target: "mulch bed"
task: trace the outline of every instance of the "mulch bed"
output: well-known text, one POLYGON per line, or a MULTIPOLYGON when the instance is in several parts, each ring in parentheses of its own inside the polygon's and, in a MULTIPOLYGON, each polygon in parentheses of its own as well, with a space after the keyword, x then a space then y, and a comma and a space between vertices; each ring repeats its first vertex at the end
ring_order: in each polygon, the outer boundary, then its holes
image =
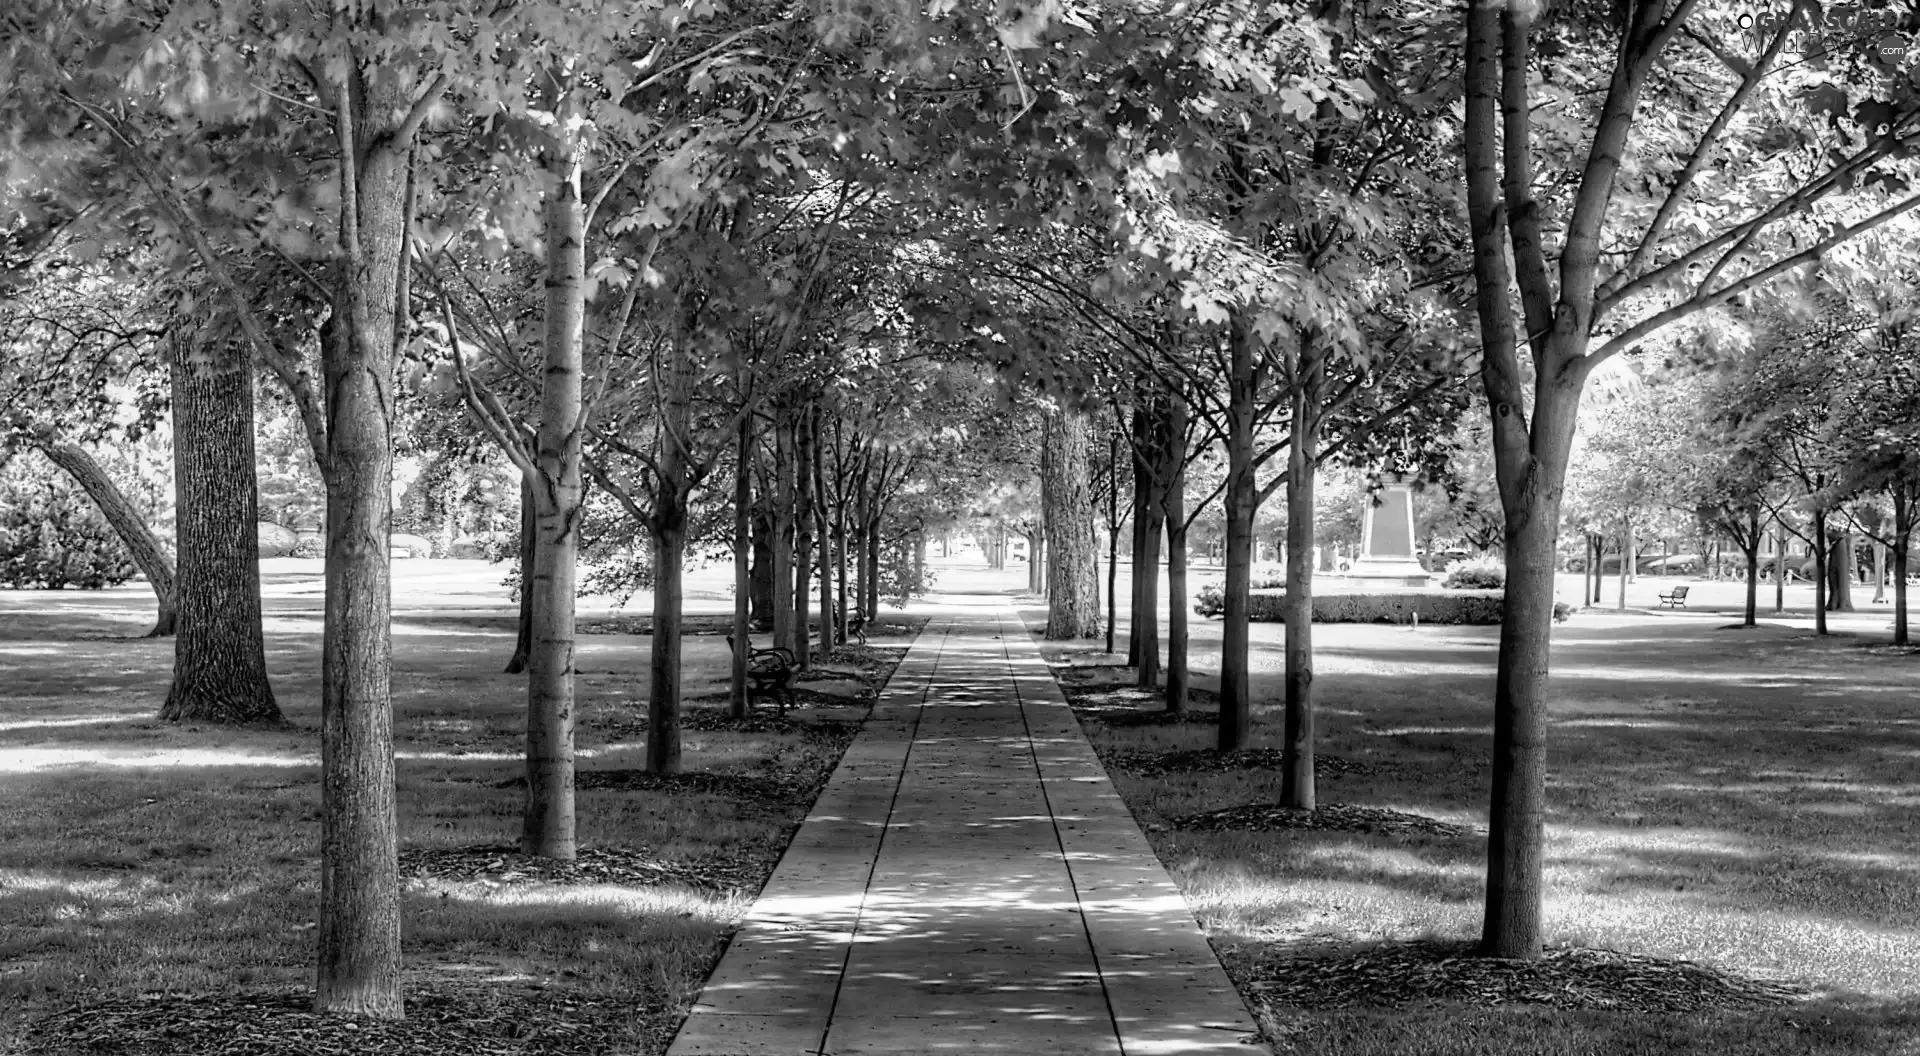
POLYGON ((1732 975, 1701 964, 1578 947, 1551 949, 1538 961, 1503 960, 1474 956, 1471 944, 1424 940, 1261 960, 1247 967, 1251 991, 1273 1005, 1312 1009, 1410 1005, 1428 1002, 1461 1002, 1485 1006, 1532 1004, 1568 1009, 1672 1013, 1785 1005, 1808 996, 1808 989, 1791 984, 1732 975))
POLYGON ((416 881, 430 879, 452 882, 481 882, 500 885, 543 883, 559 885, 618 885, 639 887, 666 884, 680 884, 721 893, 758 890, 773 866, 762 848, 741 847, 723 855, 711 855, 691 861, 665 859, 643 847, 592 847, 582 849, 573 863, 529 856, 509 845, 454 848, 413 848, 401 850, 399 864, 402 877, 416 881))
MULTIPOLYGON (((1142 776, 1160 776, 1189 773, 1223 773, 1252 769, 1280 771, 1283 760, 1283 750, 1272 748, 1253 748, 1224 754, 1211 749, 1180 750, 1159 752, 1136 750, 1112 750, 1102 757, 1107 767, 1142 776)), ((1315 755, 1315 776, 1371 776, 1381 769, 1373 764, 1338 756, 1315 755)))
POLYGON ((1380 808, 1343 804, 1324 804, 1312 811, 1304 811, 1273 804, 1250 804, 1170 818, 1169 828, 1190 831, 1249 830, 1266 831, 1296 829, 1363 832, 1393 835, 1421 835, 1456 838, 1478 835, 1474 829, 1424 816, 1380 808))
POLYGON ((50 1056, 382 1056, 588 1056, 630 1045, 638 1028, 654 1033, 662 1027, 639 1020, 661 1017, 661 1009, 650 1012, 631 998, 621 1000, 566 989, 496 986, 407 991, 404 1021, 350 1017, 319 1017, 312 1012, 312 992, 300 989, 213 994, 157 993, 74 1006, 49 1015, 28 1028, 22 1052, 50 1056))

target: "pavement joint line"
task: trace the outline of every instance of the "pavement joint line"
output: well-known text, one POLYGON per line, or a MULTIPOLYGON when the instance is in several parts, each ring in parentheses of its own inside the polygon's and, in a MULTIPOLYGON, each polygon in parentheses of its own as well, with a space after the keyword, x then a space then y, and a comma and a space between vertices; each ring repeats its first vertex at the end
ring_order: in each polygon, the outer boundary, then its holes
MULTIPOLYGON (((1126 1043, 1119 1026, 1120 1018, 1115 1007, 1100 958, 1099 948, 1094 938, 1079 890, 1077 878, 1060 829, 1059 817, 1054 808, 1037 752, 1034 747, 1026 697, 1021 691, 1020 680, 1012 667, 1011 648, 1007 640, 1005 619, 999 621, 1003 653, 1007 662, 1007 674, 1027 735, 1027 747, 1035 778, 1048 813, 1063 867, 1066 873, 1076 912, 1091 955, 1093 970, 1100 983, 1102 996, 1121 1056, 1126 1055, 1126 1043)), ((1020 629, 1024 635, 1028 633, 1023 621, 1020 629)))
POLYGON ((825 1056, 827 1040, 831 1033, 852 958, 859 942, 861 924, 865 919, 874 876, 877 872, 900 793, 911 765, 913 749, 928 696, 932 691, 952 631, 954 620, 948 616, 921 687, 912 725, 894 784, 894 788, 863 886, 861 901, 856 911, 826 1020, 815 1053, 825 1056))

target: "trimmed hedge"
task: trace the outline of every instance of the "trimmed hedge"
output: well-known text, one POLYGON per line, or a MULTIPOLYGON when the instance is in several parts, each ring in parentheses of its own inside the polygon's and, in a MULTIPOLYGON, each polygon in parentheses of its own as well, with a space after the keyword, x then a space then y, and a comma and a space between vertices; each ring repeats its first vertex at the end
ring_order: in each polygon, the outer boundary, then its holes
MULTIPOLYGON (((1372 593, 1327 593, 1314 595, 1314 623, 1408 623, 1415 614, 1423 623, 1477 625, 1498 625, 1503 617, 1504 591, 1483 590, 1407 591, 1372 593)), ((1256 590, 1250 594, 1249 619, 1258 622, 1281 622, 1284 592, 1256 590)), ((1204 616, 1216 616, 1221 612, 1220 586, 1210 583, 1202 588, 1194 610, 1204 616)))

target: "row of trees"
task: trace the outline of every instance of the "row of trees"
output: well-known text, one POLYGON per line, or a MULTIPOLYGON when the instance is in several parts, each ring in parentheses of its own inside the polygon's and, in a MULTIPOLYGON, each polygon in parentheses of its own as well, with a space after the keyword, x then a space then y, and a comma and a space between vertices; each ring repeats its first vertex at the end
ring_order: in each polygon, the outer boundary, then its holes
MULTIPOLYGON (((1114 548, 1126 489, 1138 569, 1170 558, 1168 705, 1186 704, 1184 533, 1205 501, 1197 453, 1219 444, 1227 562, 1219 747, 1243 748, 1250 728, 1247 605, 1257 509, 1283 494, 1287 515, 1286 797, 1313 806, 1311 592, 1316 476, 1328 465, 1434 468, 1463 414, 1484 418, 1509 574, 1500 651, 1485 952, 1513 958, 1540 954, 1548 636, 1561 509, 1582 393, 1599 364, 1735 310, 1764 311, 1772 284, 1818 259, 1830 284, 1884 265, 1833 250, 1904 215, 1908 141, 1920 117, 1910 84, 1857 51, 1782 59, 1809 2, 1759 40, 1712 4, 1634 0, 1606 11, 1477 0, 1466 9, 1234 2, 1193 9, 523 3, 479 10, 456 4, 24 0, 5 15, 9 295, 44 327, 54 291, 141 289, 139 325, 64 341, 99 354, 18 369, 40 418, 104 431, 124 400, 172 405, 184 577, 213 601, 180 606, 224 652, 214 682, 234 714, 270 715, 250 579, 254 488, 215 490, 253 467, 215 420, 250 422, 256 364, 297 419, 326 487, 326 586, 322 684, 323 853, 317 1003, 321 1011, 400 1015, 388 598, 393 461, 415 420, 439 421, 446 446, 499 452, 523 477, 528 723, 526 848, 572 855, 573 600, 593 496, 645 553, 600 536, 654 596, 648 764, 678 766, 680 572, 692 539, 729 538, 738 574, 737 635, 751 622, 755 549, 766 551, 759 591, 775 636, 806 655, 816 589, 820 648, 831 648, 849 589, 874 602, 886 550, 1020 464, 1038 471, 1052 636, 1098 635, 1095 508, 1114 548), (134 396, 101 397, 117 357, 164 346, 168 371, 134 396), (1097 503, 1088 417, 1110 407, 1127 416, 1097 503), (462 427, 411 409, 462 407, 462 427)), ((1160 682, 1155 576, 1135 576, 1132 657, 1142 682, 1160 682)), ((1892 423, 1858 458, 1861 479, 1889 468, 1904 437, 1892 423)))

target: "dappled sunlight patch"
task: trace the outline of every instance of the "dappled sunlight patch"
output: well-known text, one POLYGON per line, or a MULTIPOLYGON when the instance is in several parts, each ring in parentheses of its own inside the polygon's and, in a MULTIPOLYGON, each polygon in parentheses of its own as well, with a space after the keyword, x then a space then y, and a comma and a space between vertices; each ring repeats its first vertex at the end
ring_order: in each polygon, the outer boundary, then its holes
POLYGON ((1648 889, 1627 900, 1606 891, 1584 891, 1560 885, 1547 904, 1550 930, 1586 943, 1627 946, 1656 955, 1703 959, 1767 975, 1815 980, 1821 987, 1885 996, 1920 995, 1920 932, 1857 922, 1809 913, 1766 910, 1708 900, 1693 891, 1648 889))
POLYGON ((128 769, 245 766, 299 768, 319 765, 318 755, 255 754, 236 749, 162 748, 142 750, 101 747, 15 747, 0 749, 0 773, 28 773, 43 770, 78 767, 128 769))

